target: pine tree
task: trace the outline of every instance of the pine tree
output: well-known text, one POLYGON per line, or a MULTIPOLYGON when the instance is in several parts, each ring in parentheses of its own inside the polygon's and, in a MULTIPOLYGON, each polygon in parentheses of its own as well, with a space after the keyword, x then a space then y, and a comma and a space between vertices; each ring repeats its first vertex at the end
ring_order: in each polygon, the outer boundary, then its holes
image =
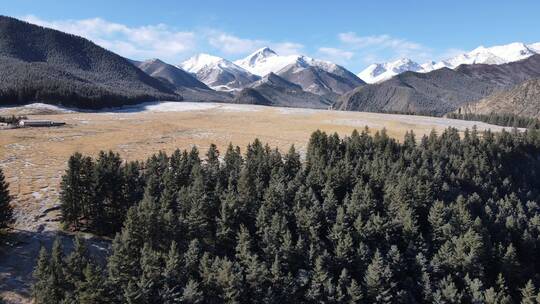
POLYGON ((60 199, 63 223, 68 226, 72 226, 76 229, 81 227, 83 218, 87 222, 92 221, 95 214, 92 210, 92 205, 94 201, 95 194, 94 169, 94 165, 90 157, 85 157, 79 153, 75 153, 70 158, 68 162, 68 168, 62 178, 60 186, 60 199))
POLYGON ((328 296, 328 292, 327 283, 331 283, 331 279, 329 275, 325 269, 322 258, 318 257, 315 262, 315 267, 312 274, 309 288, 306 294, 307 299, 313 302, 318 303, 323 303, 327 301, 328 296))
POLYGON ((166 260, 165 267, 163 273, 163 281, 164 281, 162 289, 160 291, 160 298, 167 304, 180 303, 182 293, 181 290, 181 286, 183 286, 185 273, 183 273, 182 268, 182 262, 178 250, 176 242, 172 241, 166 260))
POLYGON ((13 221, 13 210, 10 204, 12 198, 9 192, 9 184, 5 181, 5 177, 2 170, 0 168, 0 229, 5 228, 13 221))
POLYGON ((530 279, 525 286, 521 289, 521 304, 537 304, 536 299, 537 295, 536 292, 536 288, 530 279))
POLYGON ((82 156, 80 153, 76 153, 71 156, 68 162, 68 168, 62 177, 60 194, 60 198, 63 222, 68 225, 73 225, 76 227, 80 226, 79 220, 82 215, 84 207, 80 205, 82 200, 82 185, 81 178, 82 156))
POLYGON ((374 255, 372 260, 368 267, 364 276, 364 281, 366 286, 368 299, 374 303, 392 303, 394 294, 394 287, 395 285, 392 281, 392 274, 390 268, 385 263, 378 249, 374 255))
POLYGON ((347 289, 347 294, 349 299, 347 303, 350 304, 357 303, 361 303, 361 302, 364 298, 360 285, 355 281, 357 280, 352 279, 350 284, 347 289))
POLYGON ((86 246, 83 240, 77 235, 74 240, 74 249, 70 254, 67 259, 67 270, 66 279, 74 285, 78 282, 82 281, 84 277, 83 273, 88 263, 88 259, 86 246))
POLYGON ((163 270, 160 264, 160 260, 159 254, 152 249, 148 243, 146 243, 141 252, 140 267, 142 271, 137 284, 138 291, 136 296, 139 300, 143 300, 145 303, 149 303, 153 301, 157 301, 160 297, 159 291, 162 287, 163 279, 162 274, 163 270))
POLYGON ((46 304, 61 303, 66 297, 68 291, 72 291, 72 287, 70 287, 68 282, 65 277, 66 265, 64 260, 63 249, 59 238, 56 238, 53 244, 51 255, 48 255, 46 249, 42 247, 39 255, 37 265, 33 273, 35 281, 33 288, 32 295, 36 303, 37 304, 46 304))
POLYGON ((113 302, 110 296, 104 281, 103 278, 104 274, 96 267, 89 263, 87 263, 83 271, 84 280, 78 284, 77 289, 77 303, 84 304, 104 304, 113 302))
POLYGON ((223 303, 235 304, 240 303, 242 297, 244 293, 241 283, 242 283, 241 277, 238 269, 238 265, 226 259, 221 262, 216 278, 217 283, 220 287, 221 290, 223 303))
POLYGON ((190 279, 186 285, 183 290, 182 298, 181 298, 183 303, 190 304, 197 304, 202 303, 204 302, 204 298, 203 294, 200 290, 199 285, 195 280, 190 279))
POLYGON ((457 304, 462 303, 462 295, 457 288, 450 275, 444 278, 443 278, 441 282, 439 283, 439 287, 436 291, 434 295, 434 303, 441 304, 457 304))
POLYGON ((32 296, 36 304, 41 304, 54 303, 52 297, 50 285, 50 267, 49 256, 47 250, 43 247, 41 247, 36 267, 33 273, 33 277, 35 281, 32 287, 32 296))
POLYGON ((51 299, 55 299, 57 302, 61 302, 66 297, 66 293, 72 289, 67 278, 67 263, 66 265, 61 239, 58 237, 54 240, 51 252, 49 273, 50 285, 52 295, 51 299))

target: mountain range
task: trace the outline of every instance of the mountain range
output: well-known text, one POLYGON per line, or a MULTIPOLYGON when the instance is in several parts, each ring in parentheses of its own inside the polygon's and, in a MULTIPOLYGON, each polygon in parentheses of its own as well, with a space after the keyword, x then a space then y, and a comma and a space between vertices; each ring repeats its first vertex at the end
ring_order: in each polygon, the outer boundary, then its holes
POLYGON ((232 95, 225 92, 214 91, 205 84, 200 81, 193 75, 173 65, 164 62, 158 59, 152 59, 143 62, 131 60, 132 63, 147 74, 159 80, 176 93, 182 96, 185 100, 198 101, 220 101, 224 102, 232 100, 232 95))
POLYGON ((414 72, 408 71, 395 76, 388 80, 354 89, 341 97, 334 105, 335 109, 346 110, 381 112, 407 112, 440 115, 456 110, 463 105, 480 99, 494 93, 510 89, 514 86, 531 79, 540 78, 540 55, 536 54, 519 61, 502 64, 482 64, 460 65, 455 70, 446 67, 425 73, 414 72))
POLYGON ((405 112, 440 115, 462 108, 472 111, 512 111, 522 115, 539 115, 535 109, 538 99, 537 81, 540 77, 540 44, 515 43, 487 48, 483 47, 442 61, 422 64, 406 59, 372 66, 360 74, 369 84, 340 65, 302 55, 280 55, 268 47, 262 48, 242 59, 234 61, 206 54, 199 54, 176 66, 157 59, 142 61, 129 60, 111 52, 83 38, 34 25, 9 17, 0 16, 0 105, 29 103, 37 101, 84 108, 110 107, 147 101, 168 100, 212 101, 313 108, 332 108, 342 110, 385 112, 405 112))
POLYGON ((469 52, 463 53, 457 55, 438 62, 432 61, 420 64, 407 58, 402 58, 394 61, 383 63, 376 63, 369 66, 359 73, 358 76, 367 83, 377 83, 389 79, 394 76, 408 71, 426 73, 437 69, 446 68, 454 69, 463 64, 471 65, 472 64, 496 64, 496 65, 518 61, 529 57, 540 52, 540 43, 527 44, 517 42, 504 45, 488 47, 481 46, 469 52))
POLYGON ((194 74, 200 80, 214 89, 225 91, 237 91, 269 74, 273 73, 290 82, 298 85, 305 91, 330 98, 334 98, 365 83, 355 75, 339 65, 326 61, 316 59, 301 55, 280 56, 270 48, 266 47, 258 50, 244 58, 233 62, 217 57, 204 54, 200 54, 189 59, 179 65, 183 69, 194 74))
POLYGON ((291 107, 316 108, 321 109, 329 108, 334 101, 325 97, 303 90, 301 86, 291 82, 272 72, 271 72, 254 83, 248 88, 243 89, 236 97, 234 103, 254 104, 291 107))

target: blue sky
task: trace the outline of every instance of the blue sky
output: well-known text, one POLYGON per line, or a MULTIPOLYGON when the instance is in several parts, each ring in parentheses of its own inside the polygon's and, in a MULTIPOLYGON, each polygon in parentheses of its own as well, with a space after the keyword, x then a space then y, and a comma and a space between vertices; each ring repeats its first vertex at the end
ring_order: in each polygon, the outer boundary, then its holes
POLYGON ((124 56, 136 59, 157 57, 176 64, 200 51, 225 57, 232 60, 240 58, 267 44, 281 54, 299 53, 340 63, 355 73, 371 63, 406 57, 422 62, 431 59, 441 59, 463 51, 468 51, 480 45, 488 46, 518 41, 527 43, 540 42, 540 0, 503 1, 469 0, 438 1, 434 0, 370 1, 298 1, 292 0, 216 1, 183 1, 161 0, 148 1, 100 0, 87 1, 59 0, 0 0, 1 6, 0 13, 85 36, 95 42, 124 56))

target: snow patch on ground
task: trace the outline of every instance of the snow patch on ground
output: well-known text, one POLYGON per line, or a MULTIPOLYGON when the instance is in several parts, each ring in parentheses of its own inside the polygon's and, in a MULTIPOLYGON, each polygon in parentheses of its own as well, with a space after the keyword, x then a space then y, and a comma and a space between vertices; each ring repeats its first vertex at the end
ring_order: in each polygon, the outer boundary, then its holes
POLYGON ((131 106, 127 106, 116 108, 106 109, 100 112, 115 113, 129 113, 152 112, 178 112, 195 111, 218 110, 236 112, 248 112, 259 111, 261 108, 257 106, 249 105, 245 105, 218 103, 187 102, 186 102, 150 102, 131 106))
MULTIPOLYGON (((9 109, 18 110, 24 114, 47 114, 70 113, 129 113, 152 112, 180 112, 195 111, 218 110, 226 112, 252 112, 261 110, 263 106, 251 105, 216 103, 192 102, 148 102, 134 105, 128 105, 120 107, 106 108, 94 111, 85 109, 68 108, 64 107, 40 103, 34 103, 22 106, 14 106, 0 107, 0 111, 9 109)), ((82 120, 81 123, 86 124, 90 122, 82 120)))

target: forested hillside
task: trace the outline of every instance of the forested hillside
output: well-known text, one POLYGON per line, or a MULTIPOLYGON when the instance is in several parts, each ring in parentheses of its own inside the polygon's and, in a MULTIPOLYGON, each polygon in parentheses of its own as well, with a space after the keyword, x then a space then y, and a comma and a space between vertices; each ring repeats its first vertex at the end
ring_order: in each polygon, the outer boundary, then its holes
POLYGON ((10 17, 0 16, 0 105, 13 104, 22 104, 34 101, 38 101, 85 108, 107 107, 150 100, 181 100, 181 98, 156 79, 152 78, 120 56, 104 49, 83 38, 34 25, 10 17))
MULTIPOLYGON (((499 65, 493 64, 462 64, 454 70, 446 68, 438 69, 427 73, 405 72, 385 81, 356 88, 341 97, 334 106, 337 109, 346 110, 380 112, 387 112, 392 111, 442 115, 455 110, 466 104, 479 100, 491 94, 508 90, 516 85, 528 80, 540 77, 540 55, 536 54, 522 60, 499 65)), ((495 110, 488 109, 487 113, 495 110)))
POLYGON ((82 242, 67 258, 57 242, 51 254, 43 250, 35 271, 34 297, 37 303, 235 303, 537 303, 540 267, 540 186, 540 133, 534 130, 520 133, 479 133, 474 130, 461 135, 453 128, 418 139, 409 132, 400 144, 382 132, 371 135, 366 131, 343 138, 317 131, 311 136, 305 160, 292 148, 285 155, 256 140, 241 155, 240 148, 231 146, 224 154, 211 146, 203 161, 195 148, 190 151, 177 151, 170 155, 160 152, 144 162, 123 162, 116 153, 102 153, 95 159, 78 154, 71 158, 61 186, 62 212, 66 228, 86 230, 111 235, 117 232, 105 269, 86 259, 82 242))

